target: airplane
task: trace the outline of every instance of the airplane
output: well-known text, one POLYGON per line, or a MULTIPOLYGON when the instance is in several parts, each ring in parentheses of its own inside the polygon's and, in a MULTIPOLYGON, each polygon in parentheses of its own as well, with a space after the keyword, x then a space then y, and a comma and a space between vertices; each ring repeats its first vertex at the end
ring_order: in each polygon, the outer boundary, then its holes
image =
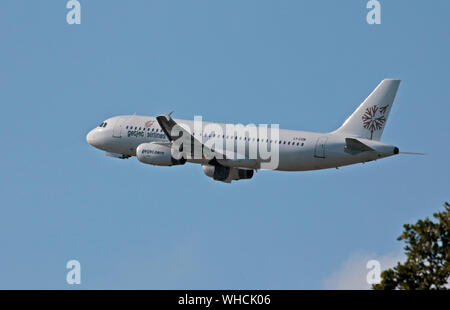
POLYGON ((234 128, 235 124, 203 122, 196 129, 196 122, 190 120, 172 119, 171 113, 157 116, 122 115, 108 118, 86 135, 88 144, 105 152, 107 156, 124 159, 134 156, 142 163, 161 166, 171 166, 182 165, 187 162, 202 165, 205 175, 216 181, 228 183, 234 180, 251 179, 257 170, 300 171, 326 169, 367 162, 399 154, 399 147, 381 142, 381 137, 400 83, 399 79, 384 79, 347 119, 338 129, 328 133, 321 133, 271 128, 267 130, 266 135, 254 130, 234 130, 230 133, 226 128, 234 128), (250 157, 249 152, 255 147, 260 150, 264 147, 273 152, 275 164, 271 163, 272 158, 263 157, 261 152, 250 157), (197 156, 192 156, 196 152, 197 156))

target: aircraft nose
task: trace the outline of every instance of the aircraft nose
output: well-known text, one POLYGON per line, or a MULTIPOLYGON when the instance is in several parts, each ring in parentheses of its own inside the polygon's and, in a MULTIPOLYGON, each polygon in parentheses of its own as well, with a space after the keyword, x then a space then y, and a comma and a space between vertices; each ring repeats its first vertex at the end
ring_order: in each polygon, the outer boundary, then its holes
POLYGON ((96 134, 94 130, 92 130, 87 134, 86 138, 87 142, 91 145, 94 146, 95 142, 95 136, 96 134))

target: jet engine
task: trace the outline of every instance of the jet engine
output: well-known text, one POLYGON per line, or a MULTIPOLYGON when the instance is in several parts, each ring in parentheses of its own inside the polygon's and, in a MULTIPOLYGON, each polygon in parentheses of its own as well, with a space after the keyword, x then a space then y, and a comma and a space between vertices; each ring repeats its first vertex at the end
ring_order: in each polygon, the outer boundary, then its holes
POLYGON ((164 166, 182 165, 186 163, 186 159, 182 157, 182 158, 178 160, 172 157, 170 144, 168 145, 151 142, 152 143, 143 143, 138 146, 136 150, 136 156, 138 160, 144 163, 153 165, 164 166))
POLYGON ((208 177, 212 178, 217 181, 221 181, 229 184, 232 180, 251 179, 253 176, 254 172, 253 170, 243 169, 228 167, 218 164, 214 165, 203 165, 202 167, 204 172, 208 177))

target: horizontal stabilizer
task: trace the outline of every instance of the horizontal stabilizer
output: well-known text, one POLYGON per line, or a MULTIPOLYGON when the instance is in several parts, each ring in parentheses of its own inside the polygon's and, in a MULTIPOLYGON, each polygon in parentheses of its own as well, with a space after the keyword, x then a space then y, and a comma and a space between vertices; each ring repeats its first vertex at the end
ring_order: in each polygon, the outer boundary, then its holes
POLYGON ((373 151, 375 150, 358 140, 354 138, 346 138, 346 148, 350 150, 358 151, 362 152, 367 151, 373 151))

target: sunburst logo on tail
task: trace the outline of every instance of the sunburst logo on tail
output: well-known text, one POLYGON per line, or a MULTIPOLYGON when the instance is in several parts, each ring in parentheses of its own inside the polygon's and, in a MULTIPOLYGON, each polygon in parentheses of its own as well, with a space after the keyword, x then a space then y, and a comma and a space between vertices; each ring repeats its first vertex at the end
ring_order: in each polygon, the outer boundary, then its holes
POLYGON ((372 107, 367 108, 365 112, 362 117, 363 125, 363 127, 369 130, 370 130, 371 134, 370 139, 372 139, 374 131, 381 130, 383 127, 386 121, 386 119, 385 115, 389 105, 386 105, 382 107, 378 107, 377 105, 370 106, 372 107))

